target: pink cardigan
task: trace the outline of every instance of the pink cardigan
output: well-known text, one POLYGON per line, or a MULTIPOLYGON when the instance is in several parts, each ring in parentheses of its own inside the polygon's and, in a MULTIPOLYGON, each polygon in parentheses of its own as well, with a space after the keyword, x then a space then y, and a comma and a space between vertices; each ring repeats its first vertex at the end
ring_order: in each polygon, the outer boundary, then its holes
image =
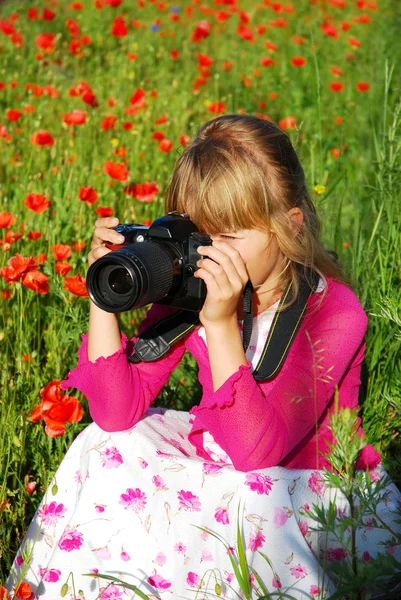
MULTIPOLYGON (((291 468, 317 469, 330 468, 329 462, 321 455, 329 450, 327 443, 333 441, 328 418, 333 409, 335 387, 339 386, 339 407, 357 407, 361 367, 366 346, 364 338, 368 323, 367 316, 353 291, 346 286, 328 277, 328 290, 319 308, 318 303, 323 293, 313 293, 308 301, 306 314, 280 372, 270 381, 256 382, 252 375, 251 362, 240 367, 219 389, 214 392, 206 344, 196 330, 175 345, 164 358, 152 363, 131 364, 126 357, 132 353, 134 338, 127 345, 127 336, 122 333, 122 348, 109 357, 90 362, 87 357, 87 335, 83 335, 77 366, 62 383, 62 388, 76 387, 87 397, 92 418, 104 431, 120 431, 129 429, 142 417, 180 362, 185 351, 189 351, 199 364, 199 380, 204 391, 200 403, 190 411, 194 418, 189 438, 198 456, 210 460, 203 447, 203 430, 209 431, 217 442, 228 455, 237 470, 247 471, 279 465, 291 468)), ((140 327, 139 332, 154 322, 176 310, 166 306, 154 304, 150 309, 140 327)))

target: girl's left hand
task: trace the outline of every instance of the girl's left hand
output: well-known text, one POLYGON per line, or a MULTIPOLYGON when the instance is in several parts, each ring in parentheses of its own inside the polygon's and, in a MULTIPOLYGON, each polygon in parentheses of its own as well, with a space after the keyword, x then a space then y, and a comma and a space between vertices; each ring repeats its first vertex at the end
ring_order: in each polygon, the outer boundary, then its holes
POLYGON ((231 322, 236 315, 239 299, 249 278, 245 264, 239 252, 226 242, 214 241, 212 246, 199 246, 198 253, 206 257, 197 262, 198 270, 194 273, 194 277, 203 279, 207 288, 207 293, 205 302, 198 316, 203 326, 225 322, 231 322))

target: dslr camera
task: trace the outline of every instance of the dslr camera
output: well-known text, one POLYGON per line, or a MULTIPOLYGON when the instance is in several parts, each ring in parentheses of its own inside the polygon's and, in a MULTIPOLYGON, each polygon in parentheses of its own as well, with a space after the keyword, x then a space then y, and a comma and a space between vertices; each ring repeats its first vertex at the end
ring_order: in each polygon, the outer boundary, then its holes
POLYGON ((138 308, 151 303, 165 304, 170 306, 193 311, 200 311, 206 298, 206 286, 203 280, 192 276, 197 269, 196 264, 200 257, 197 251, 198 246, 211 245, 212 241, 208 235, 200 233, 186 213, 182 214, 175 211, 156 219, 150 226, 136 224, 122 224, 113 228, 126 238, 122 245, 106 245, 112 251, 92 264, 87 273, 86 285, 91 300, 102 310, 113 313, 118 313, 138 308))

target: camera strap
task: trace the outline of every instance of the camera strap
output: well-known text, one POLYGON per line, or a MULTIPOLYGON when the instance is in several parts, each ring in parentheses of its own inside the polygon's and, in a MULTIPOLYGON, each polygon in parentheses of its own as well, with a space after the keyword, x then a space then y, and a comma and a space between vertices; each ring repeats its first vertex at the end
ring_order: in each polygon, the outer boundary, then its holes
MULTIPOLYGON (((297 332, 305 315, 307 307, 307 301, 317 288, 319 280, 319 274, 309 268, 307 277, 299 272, 299 292, 295 301, 291 306, 283 311, 278 310, 285 302, 293 300, 293 285, 291 280, 287 285, 281 298, 275 314, 261 355, 257 365, 252 374, 255 379, 261 381, 268 380, 277 375, 282 366, 297 332)), ((136 341, 133 354, 128 357, 128 361, 135 364, 141 362, 153 362, 164 356, 174 344, 187 335, 200 323, 198 312, 181 310, 165 318, 143 331, 136 341)), ((243 341, 244 353, 248 347, 251 336, 253 320, 251 299, 253 290, 250 280, 244 290, 244 308, 243 341)))

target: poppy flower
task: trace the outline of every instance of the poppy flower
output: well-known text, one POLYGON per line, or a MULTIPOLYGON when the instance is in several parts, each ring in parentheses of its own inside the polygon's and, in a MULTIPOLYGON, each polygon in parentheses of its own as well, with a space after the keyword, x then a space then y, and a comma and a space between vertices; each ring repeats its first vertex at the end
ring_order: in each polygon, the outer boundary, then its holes
POLYGON ((11 213, 7 212, 0 212, 0 228, 7 228, 11 226, 15 223, 16 219, 15 215, 11 213))
POLYGON ((343 91, 345 85, 338 81, 334 81, 336 82, 332 82, 329 86, 330 89, 335 92, 339 92, 343 91))
POLYGON ((56 262, 56 270, 57 274, 62 276, 66 276, 71 269, 72 269, 72 265, 68 264, 70 263, 62 262, 56 262))
POLYGON ((61 261, 70 258, 71 254, 71 248, 69 245, 63 244, 54 244, 52 248, 54 256, 57 261, 61 261))
POLYGON ((44 274, 38 271, 30 271, 24 275, 22 280, 22 284, 36 292, 44 295, 49 293, 49 278, 44 274))
POLYGON ((210 25, 209 21, 199 21, 195 26, 195 28, 192 34, 191 41, 192 42, 202 42, 205 38, 209 37, 210 31, 210 25))
POLYGON ((265 67, 270 67, 277 63, 272 58, 267 56, 268 57, 262 57, 260 60, 260 64, 265 67))
POLYGON ((48 131, 44 130, 39 130, 41 131, 36 132, 32 135, 30 139, 30 143, 34 145, 49 146, 53 146, 55 142, 54 138, 52 136, 48 131))
POLYGON ((61 390, 61 380, 53 380, 48 385, 41 389, 40 394, 41 401, 40 405, 33 409, 30 415, 31 421, 35 423, 41 419, 45 422, 45 433, 51 437, 57 437, 63 435, 66 431, 66 422, 79 422, 83 416, 83 410, 82 406, 77 398, 63 394, 61 390))
POLYGON ((208 112, 212 113, 213 114, 221 114, 226 112, 227 108, 226 104, 221 102, 213 102, 215 103, 210 103, 208 107, 208 112))
POLYGON ((87 291, 86 285, 86 281, 80 274, 73 276, 65 278, 65 283, 63 287, 70 292, 77 296, 84 297, 88 297, 89 295, 87 291))
POLYGON ((137 199, 141 202, 146 202, 150 203, 154 201, 157 194, 160 190, 159 186, 154 182, 146 182, 142 184, 132 184, 124 189, 125 194, 137 199))
POLYGON ((10 258, 7 262, 8 267, 2 267, 1 272, 1 276, 5 279, 7 283, 13 282, 20 281, 25 274, 29 272, 37 269, 38 265, 37 261, 32 257, 28 257, 26 258, 21 255, 17 253, 14 257, 10 258))
POLYGON ((128 28, 126 23, 125 22, 124 17, 120 16, 117 16, 113 21, 111 32, 112 35, 116 37, 124 37, 128 35, 128 28))
POLYGON ((146 94, 145 90, 141 89, 143 88, 138 88, 131 97, 130 100, 130 104, 131 104, 138 108, 140 107, 144 107, 144 102, 146 94))
POLYGON ((84 124, 86 121, 88 116, 86 112, 86 111, 75 109, 70 113, 64 114, 63 117, 63 121, 68 125, 76 125, 76 126, 84 124))
POLYGON ((15 598, 20 599, 28 599, 28 600, 33 596, 33 592, 31 586, 26 582, 21 582, 18 586, 15 591, 15 598))
POLYGON ((113 115, 108 115, 103 121, 101 125, 102 130, 104 131, 112 129, 114 129, 116 121, 118 120, 118 117, 113 115))
POLYGON ((42 236, 42 233, 39 231, 30 231, 27 235, 28 239, 34 241, 38 239, 42 236))
POLYGON ((160 143, 159 145, 159 149, 163 152, 167 152, 166 153, 171 151, 173 147, 173 145, 172 141, 167 139, 163 139, 160 143))
POLYGON ((80 33, 80 29, 79 25, 75 19, 69 18, 66 23, 67 28, 69 32, 72 37, 79 37, 80 33))
POLYGON ((25 197, 24 205, 29 209, 39 214, 43 213, 48 209, 52 202, 46 199, 45 195, 41 194, 31 193, 25 197))
POLYGON ((365 92, 369 90, 370 88, 370 84, 366 82, 362 81, 363 82, 358 82, 356 85, 356 89, 361 92, 365 92))
POLYGON ((19 110, 15 109, 10 109, 6 111, 6 119, 12 122, 18 121, 21 117, 23 113, 19 110))
POLYGON ((292 66, 298 67, 302 67, 306 65, 307 61, 304 57, 300 56, 295 56, 297 57, 293 57, 290 62, 292 66))
POLYGON ((109 175, 110 177, 119 181, 127 181, 129 174, 128 170, 126 166, 120 163, 116 163, 111 161, 106 161, 103 166, 103 170, 105 174, 109 175))
POLYGON ((109 207, 97 207, 95 211, 98 216, 102 218, 105 217, 111 216, 115 213, 114 212, 113 208, 109 207))
POLYGON ((43 50, 48 53, 50 53, 54 51, 54 49, 55 35, 51 33, 42 33, 38 35, 37 35, 35 39, 35 43, 37 48, 43 50))
POLYGON ((86 202, 90 204, 94 204, 97 200, 98 199, 98 195, 97 193, 92 186, 88 186, 84 187, 81 187, 79 193, 79 199, 86 202))
POLYGON ((297 125, 295 117, 291 116, 280 120, 278 124, 280 128, 284 130, 287 129, 295 129, 297 125))
POLYGON ((75 252, 79 252, 85 249, 86 245, 86 244, 84 241, 80 240, 78 241, 73 242, 73 248, 75 252))

